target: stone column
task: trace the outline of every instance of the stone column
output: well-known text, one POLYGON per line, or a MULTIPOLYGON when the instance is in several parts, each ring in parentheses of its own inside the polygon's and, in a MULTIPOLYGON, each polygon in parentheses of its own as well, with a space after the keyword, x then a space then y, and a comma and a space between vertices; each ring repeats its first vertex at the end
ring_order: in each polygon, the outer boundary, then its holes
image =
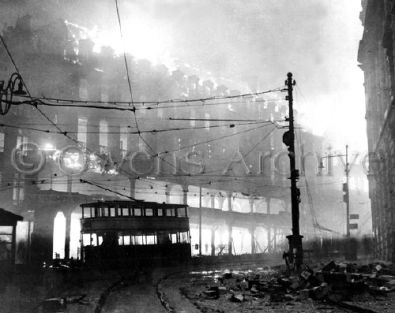
POLYGON ((171 187, 170 185, 166 185, 165 193, 166 199, 166 203, 170 203, 170 197, 171 187))
POLYGON ((223 206, 225 198, 221 195, 218 196, 219 205, 219 209, 222 210, 223 208, 223 206))
POLYGON ((215 194, 210 194, 210 202, 211 208, 215 208, 215 194))
POLYGON ((188 186, 183 186, 183 204, 186 205, 188 204, 188 186))
POLYGON ((16 224, 14 225, 12 225, 12 231, 11 248, 11 263, 12 269, 14 269, 15 263, 16 245, 16 224))
POLYGON ((229 255, 233 255, 233 247, 232 230, 232 225, 228 225, 228 251, 229 255))
POLYGON ((250 227, 251 243, 251 254, 255 254, 256 253, 255 240, 255 225, 254 225, 250 227))
MULTIPOLYGON (((271 226, 270 224, 267 229, 267 235, 268 245, 267 250, 270 254, 272 251, 272 247, 271 240, 272 242, 271 229, 272 231, 271 226)), ((266 203, 267 213, 268 215, 271 214, 270 198, 266 198, 266 203)))
POLYGON ((67 178, 67 192, 70 193, 72 192, 72 176, 68 175, 67 178))
POLYGON ((33 232, 31 238, 32 246, 31 252, 32 262, 35 263, 52 260, 53 256, 53 241, 54 221, 56 214, 47 210, 36 210, 34 219, 34 227, 33 232))
POLYGON ((71 212, 66 212, 65 214, 64 212, 66 224, 66 229, 65 244, 64 253, 65 253, 64 257, 65 259, 69 259, 70 255, 70 238, 71 220, 71 212))
POLYGON ((249 200, 250 209, 250 213, 254 213, 254 202, 255 202, 254 198, 250 197, 249 200))
POLYGON ((214 226, 211 230, 211 256, 215 256, 215 229, 214 226))
POLYGON ((229 212, 233 211, 232 202, 232 192, 227 192, 228 209, 229 212))
POLYGON ((129 193, 130 193, 129 196, 135 198, 135 188, 136 180, 133 178, 129 178, 130 189, 128 190, 130 190, 129 193))

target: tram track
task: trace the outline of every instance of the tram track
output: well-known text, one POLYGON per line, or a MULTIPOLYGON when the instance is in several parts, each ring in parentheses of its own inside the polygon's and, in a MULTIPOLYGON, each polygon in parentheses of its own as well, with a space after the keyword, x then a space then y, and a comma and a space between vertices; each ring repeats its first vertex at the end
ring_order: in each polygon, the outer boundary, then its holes
MULTIPOLYGON (((169 273, 165 274, 158 279, 155 284, 156 295, 164 308, 167 312, 172 313, 178 313, 177 309, 172 306, 171 302, 166 294, 162 289, 162 285, 168 280, 178 275, 187 274, 193 271, 196 272, 213 271, 224 270, 228 268, 241 268, 254 266, 258 265, 256 261, 244 261, 242 262, 239 261, 235 262, 227 262, 215 264, 208 264, 190 265, 182 270, 176 271, 169 273)), ((199 312, 203 312, 202 310, 190 301, 190 300, 180 293, 180 296, 190 303, 194 310, 199 312)), ((272 267, 280 266, 282 264, 276 263, 278 264, 266 265, 272 267)), ((189 312, 183 310, 181 312, 189 312)))
POLYGON ((97 304, 94 310, 94 313, 101 313, 103 308, 105 304, 107 299, 111 292, 115 290, 115 288, 122 284, 123 280, 120 280, 114 283, 103 292, 100 296, 97 304))
MULTIPOLYGON (((93 312, 95 313, 122 312, 125 311, 118 311, 117 304, 118 300, 120 300, 119 306, 123 307, 126 305, 121 303, 123 298, 122 294, 133 293, 137 291, 148 290, 149 294, 146 296, 151 299, 150 304, 159 308, 159 307, 163 309, 167 312, 175 313, 176 311, 171 307, 165 294, 160 287, 162 281, 172 276, 184 272, 182 271, 174 271, 174 269, 170 272, 164 268, 164 273, 160 270, 153 273, 152 272, 148 274, 146 270, 139 268, 130 273, 126 271, 116 273, 122 277, 115 281, 101 292, 99 296, 93 312), (150 277, 151 273, 158 277, 156 277, 153 282, 150 277), (155 299, 157 299, 157 304, 155 304, 155 299)), ((140 305, 136 303, 138 307, 140 305)))
MULTIPOLYGON (((159 278, 155 285, 156 293, 159 300, 166 311, 171 313, 190 312, 187 310, 180 310, 172 306, 173 299, 166 294, 166 286, 163 286, 166 281, 178 275, 187 274, 192 271, 197 272, 206 272, 219 271, 230 268, 235 269, 239 269, 257 266, 256 262, 250 262, 225 263, 208 266, 206 265, 192 266, 182 270, 166 274, 159 278)), ((350 301, 334 301, 327 299, 318 300, 316 304, 319 308, 320 304, 325 307, 331 307, 334 311, 340 310, 341 312, 372 313, 376 313, 380 312, 373 308, 364 307, 359 304, 353 303, 350 301)), ((195 311, 204 312, 200 306, 192 302, 186 297, 180 293, 181 297, 188 301, 195 309, 195 311)), ((262 265, 263 267, 278 268, 282 265, 282 263, 272 264, 268 265, 262 265)))
POLYGON ((161 304, 165 309, 167 312, 172 313, 176 313, 176 311, 170 304, 165 293, 161 290, 161 283, 170 277, 174 275, 180 274, 184 272, 182 271, 178 271, 180 272, 175 272, 165 275, 158 280, 155 285, 156 294, 161 304))
POLYGON ((103 309, 110 294, 116 291, 118 291, 129 286, 129 282, 135 279, 136 275, 137 275, 137 271, 133 272, 132 277, 126 277, 122 275, 120 279, 115 281, 100 294, 99 299, 94 309, 94 313, 102 313, 103 309))

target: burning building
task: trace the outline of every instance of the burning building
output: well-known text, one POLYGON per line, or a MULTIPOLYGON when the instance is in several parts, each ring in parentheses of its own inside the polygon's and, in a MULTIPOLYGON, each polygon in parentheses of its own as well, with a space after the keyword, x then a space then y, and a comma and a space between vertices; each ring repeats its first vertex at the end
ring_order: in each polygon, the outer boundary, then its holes
MULTIPOLYGON (((288 156, 282 141, 282 123, 288 113, 280 91, 245 95, 209 80, 202 81, 198 76, 177 70, 171 71, 162 65, 157 65, 125 55, 129 68, 128 76, 123 57, 117 56, 111 48, 105 47, 94 53, 94 43, 71 24, 60 20, 54 21, 48 26, 32 27, 30 16, 25 16, 4 31, 3 36, 30 94, 20 98, 19 105, 13 105, 4 117, 0 135, 2 192, 0 196, 5 208, 23 216, 30 222, 32 259, 41 261, 57 257, 79 257, 80 204, 100 200, 118 199, 123 196, 151 201, 188 204, 191 227, 193 254, 234 254, 279 251, 290 228, 290 201, 288 175, 288 156)), ((301 177, 309 176, 314 184, 326 179, 318 170, 322 153, 322 138, 299 131, 297 135, 301 177)), ((305 205, 302 209, 304 236, 313 236, 319 219, 313 217, 314 207, 305 205)), ((11 62, 7 62, 7 51, 1 48, 1 77, 6 77, 15 71, 11 62)))

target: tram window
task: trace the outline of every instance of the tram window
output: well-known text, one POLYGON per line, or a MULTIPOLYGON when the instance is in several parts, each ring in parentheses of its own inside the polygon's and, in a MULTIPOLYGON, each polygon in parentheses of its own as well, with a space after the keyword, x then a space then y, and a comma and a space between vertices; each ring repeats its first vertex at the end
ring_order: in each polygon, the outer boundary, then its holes
POLYGON ((139 236, 134 236, 134 244, 137 245, 143 245, 143 236, 141 235, 137 235, 139 236))
POLYGON ((157 210, 157 215, 159 216, 163 216, 163 209, 159 208, 157 210))
POLYGON ((96 246, 98 245, 97 240, 97 235, 95 234, 83 234, 82 238, 83 242, 83 246, 91 245, 96 246))
POLYGON ((118 206, 117 211, 117 216, 122 216, 122 208, 119 208, 118 206))
POLYGON ((103 237, 102 236, 98 236, 98 245, 101 245, 103 242, 103 237))
POLYGON ((96 216, 95 212, 96 214, 96 212, 95 208, 89 208, 90 212, 90 217, 92 217, 92 218, 96 216))
POLYGON ((130 245, 131 243, 130 236, 123 236, 123 244, 126 245, 130 245))
POLYGON ((91 245, 90 244, 90 234, 83 234, 82 239, 83 246, 91 245))
POLYGON ((115 217, 116 215, 116 211, 114 207, 110 207, 112 208, 109 208, 110 214, 111 217, 115 217))
POLYGON ((130 245, 130 236, 126 236, 121 234, 121 235, 118 236, 118 245, 130 245))
POLYGON ((134 211, 134 216, 141 216, 141 209, 139 208, 135 208, 134 211))
POLYGON ((100 212, 100 208, 95 207, 94 210, 94 215, 93 213, 92 217, 100 217, 101 216, 100 212))
POLYGON ((177 211, 178 209, 177 216, 180 217, 186 217, 186 208, 178 208, 177 211))
POLYGON ((98 244, 97 240, 97 236, 96 234, 92 234, 91 237, 91 243, 93 246, 97 246, 98 244))
POLYGON ((150 245, 156 244, 156 236, 154 235, 147 235, 146 238, 146 242, 149 246, 150 245))
POLYGON ((153 209, 149 208, 146 208, 145 211, 145 216, 153 216, 153 209))
POLYGON ((103 207, 102 210, 102 216, 108 217, 109 215, 109 208, 107 207, 103 207))
POLYGON ((188 243, 188 232, 181 232, 180 235, 180 243, 188 243))
POLYGON ((176 243, 177 243, 177 234, 171 234, 171 240, 173 244, 176 243))
POLYGON ((168 213, 165 215, 170 216, 175 216, 175 209, 168 209, 166 213, 168 213))
POLYGON ((130 215, 129 210, 129 208, 122 208, 122 216, 129 216, 130 215))

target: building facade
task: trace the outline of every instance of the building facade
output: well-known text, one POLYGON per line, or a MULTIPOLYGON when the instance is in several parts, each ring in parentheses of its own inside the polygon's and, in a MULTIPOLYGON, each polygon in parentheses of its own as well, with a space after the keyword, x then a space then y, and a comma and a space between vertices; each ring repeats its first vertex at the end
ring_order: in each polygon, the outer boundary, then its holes
MULTIPOLYGON (((79 204, 104 199, 119 199, 120 195, 151 201, 188 204, 190 208, 192 245, 200 244, 200 249, 192 252, 206 254, 268 252, 281 249, 290 230, 289 155, 282 140, 287 112, 287 104, 282 93, 244 97, 233 97, 242 93, 208 79, 204 80, 193 74, 167 68, 128 56, 132 93, 131 97, 123 58, 115 55, 110 47, 95 53, 93 42, 81 35, 81 30, 61 20, 51 21, 50 26, 38 26, 27 16, 19 19, 16 25, 4 30, 3 35, 32 97, 27 104, 12 106, 7 115, 0 117, 3 124, 0 130, 1 200, 5 209, 22 215, 31 222, 33 254, 29 257, 40 260, 61 257, 78 256, 79 204), (55 232, 64 234, 58 238, 52 238, 55 232), (199 212, 203 212, 201 228, 199 212)), ((318 226, 331 227, 326 221, 342 226, 341 221, 333 221, 333 199, 328 196, 336 189, 341 199, 341 185, 326 184, 333 173, 330 163, 323 174, 319 167, 322 154, 322 138, 298 130, 296 136, 302 198, 301 213, 301 231, 306 238, 314 236, 318 226), (316 203, 307 200, 316 194, 322 199, 316 203)), ((0 49, 1 58, 0 77, 5 78, 15 71, 4 49, 0 49)))
POLYGON ((358 60, 364 73, 365 83, 367 131, 369 158, 369 185, 372 213, 373 232, 376 243, 375 248, 376 257, 387 260, 395 261, 395 193, 394 187, 395 179, 395 113, 394 109, 395 81, 394 54, 395 33, 394 29, 395 15, 395 2, 386 0, 366 0, 362 2, 363 9, 361 16, 364 28, 363 37, 360 42, 358 60))

